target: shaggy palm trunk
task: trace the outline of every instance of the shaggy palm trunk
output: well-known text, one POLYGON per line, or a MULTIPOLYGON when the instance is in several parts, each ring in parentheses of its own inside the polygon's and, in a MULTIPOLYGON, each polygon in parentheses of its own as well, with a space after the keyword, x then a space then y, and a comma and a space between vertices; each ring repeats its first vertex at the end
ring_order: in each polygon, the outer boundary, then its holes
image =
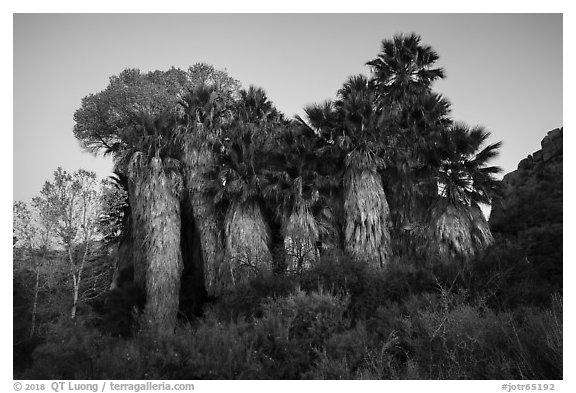
POLYGON ((133 270, 133 281, 138 288, 146 289, 146 272, 148 264, 144 250, 144 245, 145 235, 144 229, 148 206, 145 199, 137 198, 137 190, 145 187, 141 183, 145 181, 144 176, 135 176, 128 183, 128 189, 129 203, 131 210, 130 223, 125 241, 129 247, 124 247, 124 243, 119 245, 117 267, 119 271, 132 264, 133 270))
POLYGON ((308 269, 316 263, 319 258, 319 252, 316 246, 319 236, 318 224, 313 216, 310 212, 306 202, 300 200, 296 207, 290 216, 284 228, 284 246, 286 257, 287 270, 294 272, 301 272, 308 269))
POLYGON ((381 267, 387 263, 391 255, 390 236, 389 230, 390 220, 390 212, 380 176, 377 171, 366 168, 360 168, 350 165, 347 170, 345 177, 345 199, 344 203, 345 223, 344 239, 346 251, 356 260, 363 260, 374 266, 381 267))
POLYGON ((146 291, 147 299, 145 313, 147 322, 151 330, 158 334, 170 334, 174 332, 178 310, 181 273, 183 268, 180 244, 181 229, 180 216, 180 179, 175 175, 170 176, 164 171, 161 160, 156 157, 151 160, 150 168, 142 169, 140 175, 140 181, 136 182, 135 197, 138 202, 137 214, 141 219, 142 228, 145 235, 143 243, 143 251, 146 257, 146 291))
POLYGON ((475 204, 469 207, 470 211, 472 236, 473 242, 476 252, 481 252, 485 250, 494 242, 494 238, 491 232, 489 224, 481 209, 478 205, 475 204))
POLYGON ((271 272, 272 268, 272 257, 269 249, 270 239, 269 230, 264 219, 260 208, 256 202, 249 202, 245 203, 235 203, 230 206, 225 217, 226 251, 226 257, 228 276, 231 284, 235 285, 259 274, 266 274, 271 272))
POLYGON ((331 190, 327 197, 326 204, 320 212, 317 221, 319 232, 320 253, 323 255, 329 255, 332 253, 337 253, 344 248, 343 244, 343 225, 344 221, 343 200, 343 192, 340 190, 331 190))
POLYGON ((468 206, 461 204, 453 204, 443 200, 435 205, 432 211, 431 217, 432 223, 430 227, 429 242, 429 259, 438 259, 443 262, 449 263, 459 260, 468 260, 487 248, 493 242, 493 238, 486 220, 478 205, 468 206))
POLYGON ((223 244, 220 230, 218 224, 213 198, 207 191, 207 174, 214 165, 214 158, 212 153, 207 149, 187 148, 186 169, 185 167, 187 189, 189 193, 189 199, 191 203, 193 218, 200 234, 200 240, 203 260, 204 262, 204 280, 208 294, 218 294, 221 290, 223 285, 221 275, 221 266, 223 258, 223 244))
POLYGON ((394 253, 406 260, 416 260, 425 257, 426 253, 425 241, 428 228, 427 224, 430 201, 431 197, 437 194, 436 185, 431 186, 423 185, 416 185, 414 179, 402 179, 388 185, 388 201, 390 205, 392 219, 391 242, 394 253))

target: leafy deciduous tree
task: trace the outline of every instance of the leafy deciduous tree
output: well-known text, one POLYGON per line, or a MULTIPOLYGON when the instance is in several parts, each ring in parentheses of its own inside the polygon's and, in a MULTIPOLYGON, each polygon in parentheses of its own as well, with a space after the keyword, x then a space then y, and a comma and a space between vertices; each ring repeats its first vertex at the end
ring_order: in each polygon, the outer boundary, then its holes
POLYGON ((71 174, 59 167, 54 173, 54 179, 44 184, 39 196, 33 199, 33 204, 39 211, 45 230, 52 229, 59 245, 63 247, 67 255, 68 261, 69 275, 72 280, 72 298, 71 318, 75 318, 79 302, 84 301, 88 297, 98 296, 109 284, 105 278, 108 272, 106 269, 95 271, 89 277, 90 284, 85 287, 85 271, 88 267, 91 255, 97 247, 96 242, 98 238, 97 227, 100 210, 98 182, 95 173, 86 171, 81 169, 71 174), (88 288, 85 292, 82 288, 88 288), (99 290, 94 290, 97 286, 99 290))

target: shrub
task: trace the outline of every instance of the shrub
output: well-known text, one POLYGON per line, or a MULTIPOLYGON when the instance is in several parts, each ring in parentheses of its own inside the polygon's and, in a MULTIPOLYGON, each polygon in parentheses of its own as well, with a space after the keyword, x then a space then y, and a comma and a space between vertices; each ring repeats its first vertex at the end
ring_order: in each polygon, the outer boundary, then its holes
POLYGON ((144 308, 146 295, 143 290, 133 283, 129 283, 121 287, 108 292, 102 302, 102 306, 97 310, 101 316, 101 320, 98 327, 104 332, 116 336, 129 337, 138 330, 137 315, 144 308))
POLYGON ((104 347, 109 344, 109 339, 90 326, 86 320, 79 316, 73 321, 65 317, 58 320, 51 326, 45 343, 37 347, 33 353, 33 366, 22 374, 22 379, 93 379, 98 378, 94 362, 94 356, 104 347))
POLYGON ((261 375, 260 366, 253 348, 253 338, 251 333, 250 324, 243 321, 225 324, 219 322, 212 316, 208 316, 195 330, 188 327, 182 328, 171 338, 156 342, 152 337, 148 337, 146 341, 149 346, 145 378, 160 379, 254 379, 261 375))
POLYGON ((513 323, 508 336, 516 361, 521 379, 563 379, 562 367, 563 361, 563 300, 561 296, 555 294, 552 298, 552 307, 548 309, 527 308, 518 312, 518 317, 513 323))
POLYGON ((562 291, 562 259, 556 259, 554 264, 543 263, 537 258, 530 256, 528 252, 535 247, 539 247, 539 241, 528 247, 519 241, 499 237, 486 253, 471 261, 465 272, 465 279, 460 281, 459 286, 466 289, 476 299, 485 299, 488 305, 497 310, 510 310, 523 306, 551 307, 551 295, 562 291))
POLYGON ((235 288, 223 294, 216 304, 210 308, 211 312, 221 320, 226 321, 236 321, 243 318, 261 317, 263 314, 263 304, 270 299, 285 296, 294 291, 297 285, 296 280, 292 276, 277 274, 275 273, 267 276, 260 275, 245 283, 239 285, 235 288))
MULTIPOLYGON (((514 292, 508 292, 505 285, 517 285, 513 291, 519 291, 529 280, 517 284, 507 281, 521 271, 515 245, 509 244, 508 248, 495 249, 466 266, 439 265, 424 269, 407 264, 395 264, 376 272, 364 264, 351 262, 345 258, 325 259, 314 268, 299 275, 282 275, 260 276, 226 293, 193 322, 181 321, 173 336, 157 338, 144 331, 137 331, 138 317, 122 328, 132 334, 118 334, 105 320, 114 313, 104 314, 104 322, 97 323, 93 310, 71 322, 66 315, 50 325, 45 342, 34 349, 32 367, 22 374, 22 378, 63 379, 302 379, 418 379, 562 379, 562 297, 560 293, 545 307, 526 306, 511 308, 517 303, 514 292)), ((114 304, 124 304, 120 295, 114 304)))
POLYGON ((266 375, 273 379, 292 379, 304 377, 314 363, 325 342, 331 335, 341 332, 350 327, 349 322, 344 316, 349 300, 344 296, 337 296, 324 292, 313 292, 309 294, 299 290, 289 296, 272 300, 266 303, 263 318, 255 323, 255 330, 258 338, 257 345, 266 375))

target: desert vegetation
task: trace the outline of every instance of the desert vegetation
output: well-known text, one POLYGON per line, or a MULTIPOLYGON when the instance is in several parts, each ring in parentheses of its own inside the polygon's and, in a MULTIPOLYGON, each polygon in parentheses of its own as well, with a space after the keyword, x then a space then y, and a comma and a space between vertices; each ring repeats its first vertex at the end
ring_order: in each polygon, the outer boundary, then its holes
MULTIPOLYGON (((146 73, 130 68, 113 77, 103 91, 85 97, 74 115, 74 134, 86 150, 113 156, 115 176, 99 183, 94 174, 82 170, 71 174, 59 168, 31 204, 14 203, 14 373, 17 378, 64 379, 562 379, 562 255, 539 253, 539 238, 551 240, 542 224, 526 248, 528 228, 517 234, 500 222, 494 234, 481 209, 503 195, 492 161, 501 143, 489 143, 490 133, 480 126, 469 126, 451 118, 449 101, 432 90, 434 81, 444 77, 444 70, 435 66, 439 55, 414 34, 385 39, 376 58, 368 62, 372 74, 349 76, 333 99, 305 107, 305 117, 288 118, 275 107, 261 87, 242 88, 239 81, 207 64, 146 73)), ((549 223, 558 232, 558 216, 549 223)))

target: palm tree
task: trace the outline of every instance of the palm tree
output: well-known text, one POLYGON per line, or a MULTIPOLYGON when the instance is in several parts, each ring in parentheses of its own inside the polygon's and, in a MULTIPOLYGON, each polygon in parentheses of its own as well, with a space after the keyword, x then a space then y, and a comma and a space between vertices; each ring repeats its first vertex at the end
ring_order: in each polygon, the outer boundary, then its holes
POLYGON ((213 147, 218 139, 222 128, 229 120, 231 114, 228 101, 216 87, 201 84, 188 89, 187 93, 183 95, 180 102, 183 109, 183 120, 186 125, 177 136, 177 141, 182 145, 183 155, 183 170, 188 199, 191 204, 193 217, 200 233, 200 240, 204 265, 204 280, 207 291, 212 294, 217 294, 221 285, 220 279, 223 256, 223 243, 217 215, 214 205, 214 195, 210 192, 212 183, 211 174, 217 164, 215 158, 213 147))
POLYGON ((494 196, 499 193, 498 182, 493 176, 502 170, 486 163, 497 155, 502 142, 490 144, 483 148, 491 134, 480 127, 470 128, 462 124, 457 124, 443 131, 440 136, 433 159, 438 187, 438 197, 430 212, 431 224, 429 228, 430 248, 429 253, 431 257, 438 256, 442 259, 448 261, 458 258, 467 259, 479 253, 492 243, 493 239, 487 222, 478 204, 489 204, 494 196))
POLYGON ((344 236, 344 245, 348 253, 357 260, 365 260, 377 266, 384 266, 389 260, 391 255, 389 226, 390 222, 390 213, 379 170, 384 166, 385 140, 385 124, 377 106, 374 85, 363 74, 349 78, 339 91, 336 103, 327 102, 322 105, 311 106, 305 109, 311 126, 318 132, 332 149, 336 148, 341 151, 344 174, 342 178, 345 221, 344 236))
POLYGON ((294 272, 301 272, 308 269, 316 264, 320 256, 317 246, 319 239, 320 231, 319 226, 312 212, 312 204, 317 201, 317 193, 312 195, 312 199, 307 200, 303 197, 302 188, 302 177, 297 177, 294 182, 294 192, 295 199, 291 214, 285 221, 282 232, 284 237, 284 248, 287 259, 286 262, 288 270, 294 272))
POLYGON ((380 172, 382 176, 386 181, 386 190, 391 208, 392 218, 392 241, 395 254, 411 261, 424 256, 419 250, 422 241, 419 229, 427 224, 427 213, 432 203, 436 200, 437 186, 434 169, 429 157, 435 152, 438 135, 453 123, 448 116, 449 110, 449 103, 442 97, 433 93, 427 93, 414 100, 412 106, 405 108, 393 123, 394 125, 389 131, 386 155, 389 165, 380 172))
POLYGON ((224 219, 226 272, 229 282, 234 285, 256 275, 269 273, 272 269, 272 258, 270 250, 270 230, 262 212, 263 195, 262 190, 267 181, 263 172, 266 165, 266 156, 264 148, 272 129, 281 117, 261 89, 251 87, 240 92, 241 97, 235 108, 233 121, 224 128, 221 137, 220 169, 217 179, 217 192, 215 202, 225 206, 226 214, 224 219))
POLYGON ((377 103, 388 129, 386 156, 390 164, 381 174, 387 181, 386 188, 392 208, 393 238, 394 249, 397 254, 414 257, 421 239, 414 235, 419 232, 413 229, 424 225, 426 213, 437 192, 435 181, 431 181, 433 174, 427 158, 430 149, 434 149, 430 142, 440 131, 451 125, 449 102, 441 96, 432 92, 433 81, 444 77, 444 71, 434 66, 439 57, 437 53, 429 46, 421 44, 421 37, 415 34, 405 35, 399 34, 388 40, 383 40, 381 51, 375 59, 367 63, 373 69, 372 81, 376 87, 377 103))
POLYGON ((182 185, 180 170, 180 162, 176 159, 182 154, 172 143, 173 134, 178 124, 173 114, 166 113, 156 116, 138 112, 131 117, 131 125, 121 132, 123 146, 116 156, 118 165, 128 177, 131 192, 130 201, 133 216, 141 231, 142 256, 146 259, 137 265, 145 268, 146 295, 147 299, 145 313, 147 322, 151 330, 159 334, 169 334, 174 331, 179 303, 180 277, 183 266, 180 245, 180 204, 182 185))
POLYGON ((268 180, 263 188, 263 194, 280 224, 286 265, 287 269, 292 272, 300 272, 314 265, 319 260, 322 243, 322 249, 334 248, 338 246, 338 231, 333 222, 328 201, 329 192, 338 185, 329 156, 322 151, 323 144, 321 139, 309 128, 293 122, 284 127, 280 127, 274 137, 269 139, 273 141, 266 152, 268 165, 264 174, 268 180))
POLYGON ((271 271, 270 232, 261 210, 261 187, 264 179, 260 171, 262 155, 258 153, 256 145, 260 142, 255 134, 260 131, 237 120, 226 131, 223 144, 222 167, 219 174, 221 181, 221 187, 216 195, 215 202, 224 206, 226 211, 224 223, 227 281, 233 285, 259 274, 271 271))
POLYGON ((436 80, 444 77, 444 72, 442 68, 432 68, 439 58, 438 54, 429 46, 421 44, 421 37, 413 33, 409 35, 397 34, 390 40, 383 40, 380 52, 377 57, 367 63, 372 69, 373 77, 379 97, 380 104, 393 114, 397 113, 407 106, 411 106, 412 102, 420 96, 431 91, 431 85, 436 80))

